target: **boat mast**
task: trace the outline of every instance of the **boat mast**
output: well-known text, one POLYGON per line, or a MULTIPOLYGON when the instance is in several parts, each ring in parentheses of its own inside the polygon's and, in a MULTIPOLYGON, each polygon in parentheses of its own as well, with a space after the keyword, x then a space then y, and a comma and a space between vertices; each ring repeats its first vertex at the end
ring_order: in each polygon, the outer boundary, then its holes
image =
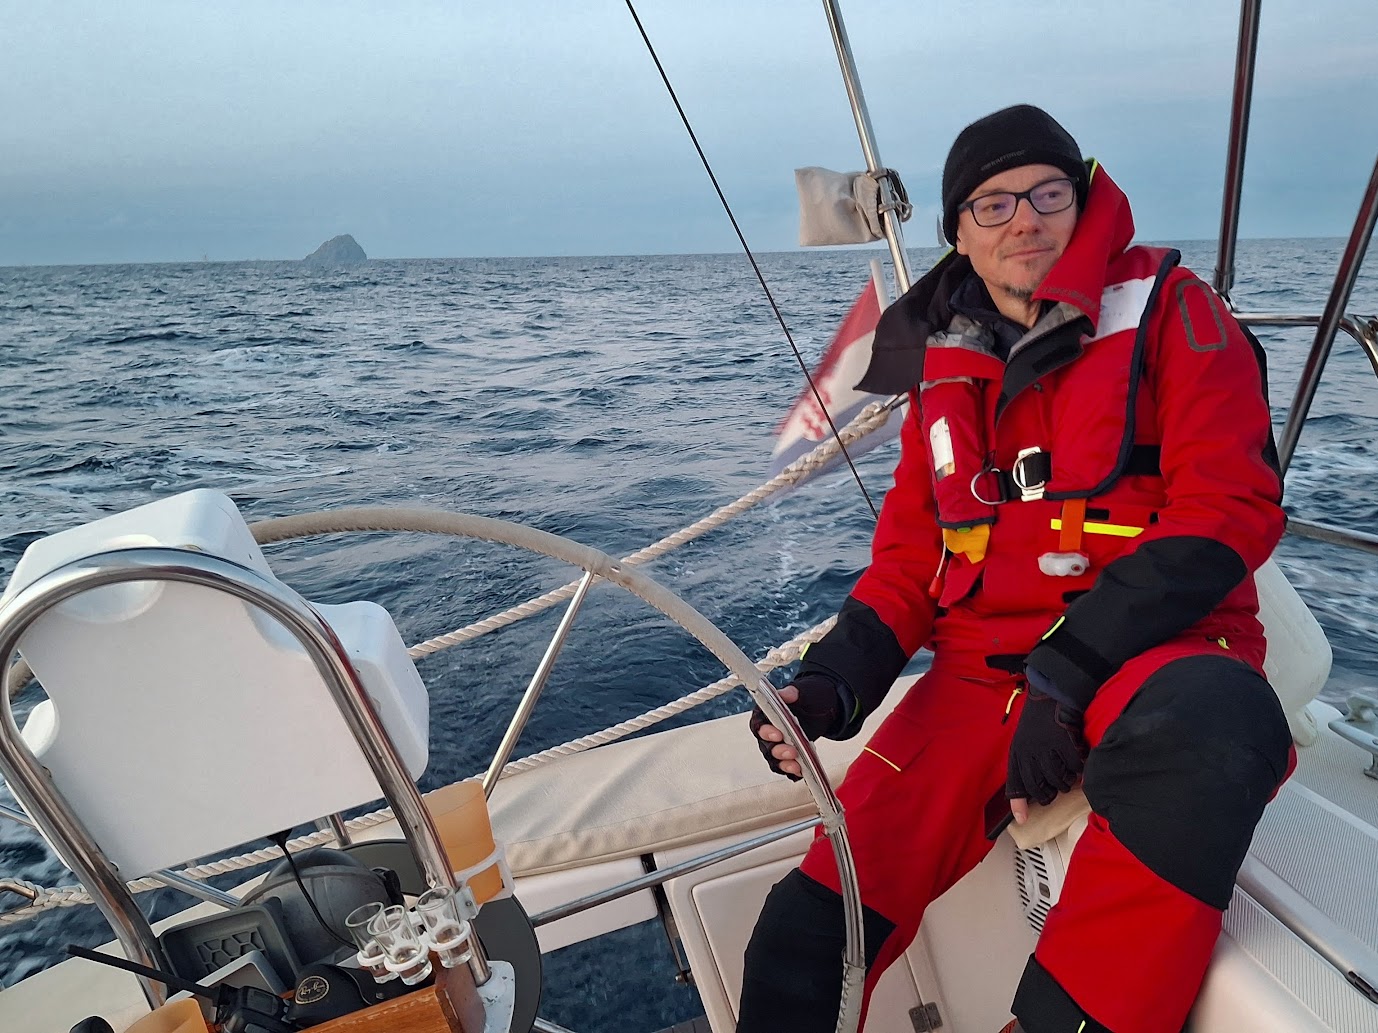
POLYGON ((890 177, 879 175, 885 170, 874 141, 874 135, 847 34, 837 0, 824 0, 824 6, 867 167, 868 172, 878 177, 880 192, 880 211, 883 230, 889 246, 895 272, 898 294, 904 294, 911 285, 912 279, 905 252, 901 224, 896 208, 897 199, 890 177))
POLYGON ((1217 259, 1213 285, 1216 292, 1229 304, 1234 280, 1234 268, 1243 175, 1258 41, 1261 0, 1242 0, 1237 49, 1234 87, 1217 259))

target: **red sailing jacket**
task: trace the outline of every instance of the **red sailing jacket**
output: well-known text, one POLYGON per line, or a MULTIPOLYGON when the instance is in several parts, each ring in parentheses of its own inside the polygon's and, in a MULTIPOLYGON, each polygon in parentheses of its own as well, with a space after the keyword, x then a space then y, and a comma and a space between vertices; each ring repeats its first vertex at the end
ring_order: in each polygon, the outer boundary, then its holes
POLYGON ((841 610, 837 627, 809 651, 800 672, 819 668, 842 678, 861 703, 845 734, 854 734, 913 653, 926 644, 980 674, 1025 659, 1083 706, 1124 661, 1183 632, 1225 639, 1243 657, 1261 666, 1264 649, 1251 573, 1271 555, 1285 524, 1260 351, 1204 283, 1177 264, 1177 252, 1129 246, 1134 225, 1126 196, 1095 166, 1087 201, 1067 249, 1035 295, 1048 303, 1038 324, 1015 346, 1006 362, 954 338, 964 326, 946 305, 971 265, 952 253, 884 314, 863 390, 910 391, 911 405, 902 432, 902 454, 873 539, 872 561, 841 610), (944 552, 940 528, 992 524, 986 557, 979 563, 944 552))

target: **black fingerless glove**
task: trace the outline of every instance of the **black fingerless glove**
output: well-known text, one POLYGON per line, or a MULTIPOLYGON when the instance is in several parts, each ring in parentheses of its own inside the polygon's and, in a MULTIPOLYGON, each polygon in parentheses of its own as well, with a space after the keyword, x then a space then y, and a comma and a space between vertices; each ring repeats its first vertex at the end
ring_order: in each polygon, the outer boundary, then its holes
MULTIPOLYGON (((812 672, 797 676, 791 684, 798 690, 799 699, 788 705, 809 741, 840 734, 852 715, 844 705, 844 696, 836 679, 819 672, 812 672)), ((752 709, 749 725, 757 745, 772 771, 796 781, 801 777, 783 771, 771 751, 778 743, 767 742, 759 737, 759 730, 770 721, 758 705, 752 709)))
POLYGON ((1010 748, 1006 794, 1009 799, 1028 798, 1044 806, 1052 802, 1059 793, 1072 789, 1084 769, 1087 747, 1083 733, 1081 712, 1030 687, 1010 748))

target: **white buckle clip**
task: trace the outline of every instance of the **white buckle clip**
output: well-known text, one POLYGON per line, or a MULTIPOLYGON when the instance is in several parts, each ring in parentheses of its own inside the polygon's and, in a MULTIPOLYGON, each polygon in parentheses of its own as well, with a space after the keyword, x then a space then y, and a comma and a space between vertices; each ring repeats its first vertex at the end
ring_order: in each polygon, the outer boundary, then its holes
POLYGON ((1044 452, 1039 446, 1031 446, 1020 450, 1011 469, 1011 478, 1020 491, 1020 501, 1027 502, 1042 499, 1044 495, 1047 481, 1044 479, 1032 484, 1026 482, 1023 469, 1023 462, 1027 457, 1044 452))

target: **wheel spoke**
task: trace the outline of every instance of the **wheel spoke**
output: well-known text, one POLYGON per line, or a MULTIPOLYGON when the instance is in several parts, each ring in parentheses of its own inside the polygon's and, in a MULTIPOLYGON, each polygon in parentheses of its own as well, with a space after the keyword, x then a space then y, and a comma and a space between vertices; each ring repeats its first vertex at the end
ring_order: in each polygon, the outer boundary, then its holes
POLYGON ((593 571, 586 571, 577 588, 524 694, 482 781, 485 798, 490 796, 521 735, 538 701, 553 665, 563 646, 574 620, 596 577, 593 571))

